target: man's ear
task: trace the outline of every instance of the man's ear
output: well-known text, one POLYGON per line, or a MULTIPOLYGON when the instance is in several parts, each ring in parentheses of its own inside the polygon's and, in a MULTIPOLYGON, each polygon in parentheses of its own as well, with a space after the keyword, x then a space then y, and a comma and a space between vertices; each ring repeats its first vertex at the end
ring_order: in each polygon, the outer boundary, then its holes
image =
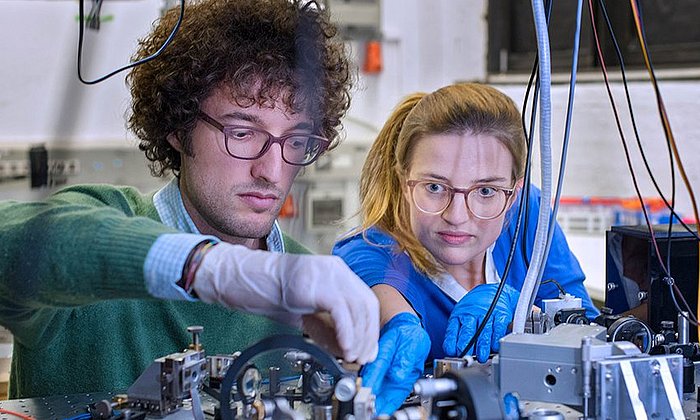
POLYGON ((168 142, 174 149, 180 153, 183 153, 183 148, 176 134, 175 133, 171 133, 165 138, 168 142))

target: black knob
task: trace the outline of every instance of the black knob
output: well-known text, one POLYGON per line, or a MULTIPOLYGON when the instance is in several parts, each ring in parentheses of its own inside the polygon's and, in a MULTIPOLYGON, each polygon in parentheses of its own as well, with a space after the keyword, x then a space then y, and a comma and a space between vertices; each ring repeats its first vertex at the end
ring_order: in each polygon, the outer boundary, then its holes
POLYGON ((674 327, 674 323, 673 321, 665 320, 660 322, 660 325, 662 329, 673 329, 674 327))

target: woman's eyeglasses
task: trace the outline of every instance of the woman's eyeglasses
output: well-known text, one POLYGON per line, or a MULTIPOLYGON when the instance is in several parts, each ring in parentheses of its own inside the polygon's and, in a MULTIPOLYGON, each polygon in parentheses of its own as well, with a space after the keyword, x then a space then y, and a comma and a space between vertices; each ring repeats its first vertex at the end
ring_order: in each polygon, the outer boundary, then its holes
POLYGON ((421 180, 408 180, 407 183, 411 190, 411 196, 417 208, 422 211, 429 214, 440 214, 448 208, 454 199, 455 194, 460 193, 465 197, 465 204, 470 213, 479 219, 488 220, 499 217, 505 210, 509 199, 514 194, 514 188, 506 188, 489 185, 476 185, 467 189, 457 188, 441 182, 421 180))

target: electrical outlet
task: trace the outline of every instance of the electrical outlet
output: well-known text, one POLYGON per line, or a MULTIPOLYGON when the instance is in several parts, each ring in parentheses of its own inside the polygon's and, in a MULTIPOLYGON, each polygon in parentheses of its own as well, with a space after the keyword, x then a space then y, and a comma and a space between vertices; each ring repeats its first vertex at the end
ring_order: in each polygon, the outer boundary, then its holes
POLYGON ((55 159, 49 160, 48 165, 48 170, 50 175, 54 177, 61 177, 74 176, 80 174, 80 160, 75 158, 73 159, 55 159))
POLYGON ((29 164, 28 160, 23 160, 0 160, 0 179, 4 180, 7 179, 18 179, 27 177, 29 174, 29 164))
POLYGON ((70 159, 66 161, 66 171, 68 176, 75 176, 79 174, 80 172, 80 160, 76 158, 77 159, 70 159))
POLYGON ((25 159, 21 160, 14 160, 15 164, 13 168, 14 170, 13 174, 13 178, 24 178, 29 176, 30 172, 30 165, 28 160, 25 159))

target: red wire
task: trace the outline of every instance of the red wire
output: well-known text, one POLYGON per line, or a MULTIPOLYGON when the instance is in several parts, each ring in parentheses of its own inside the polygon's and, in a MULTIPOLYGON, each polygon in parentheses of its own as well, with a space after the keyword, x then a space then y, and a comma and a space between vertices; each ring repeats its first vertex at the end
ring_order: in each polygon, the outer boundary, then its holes
POLYGON ((0 408, 0 413, 2 414, 6 414, 18 417, 19 418, 26 420, 35 420, 33 417, 12 411, 0 408))
POLYGON ((663 271, 668 277, 668 271, 662 259, 655 234, 645 206, 630 157, 629 149, 627 143, 621 124, 619 115, 610 86, 606 65, 603 57, 595 22, 592 0, 588 0, 590 18, 596 46, 596 50, 604 78, 606 88, 610 100, 618 130, 624 150, 626 159, 641 208, 653 242, 656 256, 663 271))
MULTIPOLYGON (((642 29, 643 23, 638 8, 638 3, 634 0, 630 0, 635 25, 640 45, 647 69, 649 73, 657 100, 657 105, 659 109, 666 138, 670 144, 681 175, 690 197, 696 224, 696 229, 700 234, 700 216, 699 218, 697 203, 694 192, 690 184, 675 141, 668 118, 665 107, 649 57, 648 51, 642 29)), ((696 310, 700 314, 700 286, 698 289, 698 297, 696 310)), ((700 323, 697 327, 698 334, 700 337, 700 323)), ((700 253, 698 253, 698 260, 700 265, 700 253)), ((700 275, 698 279, 698 284, 700 284, 700 275)), ((700 250, 700 242, 698 245, 700 250)))

